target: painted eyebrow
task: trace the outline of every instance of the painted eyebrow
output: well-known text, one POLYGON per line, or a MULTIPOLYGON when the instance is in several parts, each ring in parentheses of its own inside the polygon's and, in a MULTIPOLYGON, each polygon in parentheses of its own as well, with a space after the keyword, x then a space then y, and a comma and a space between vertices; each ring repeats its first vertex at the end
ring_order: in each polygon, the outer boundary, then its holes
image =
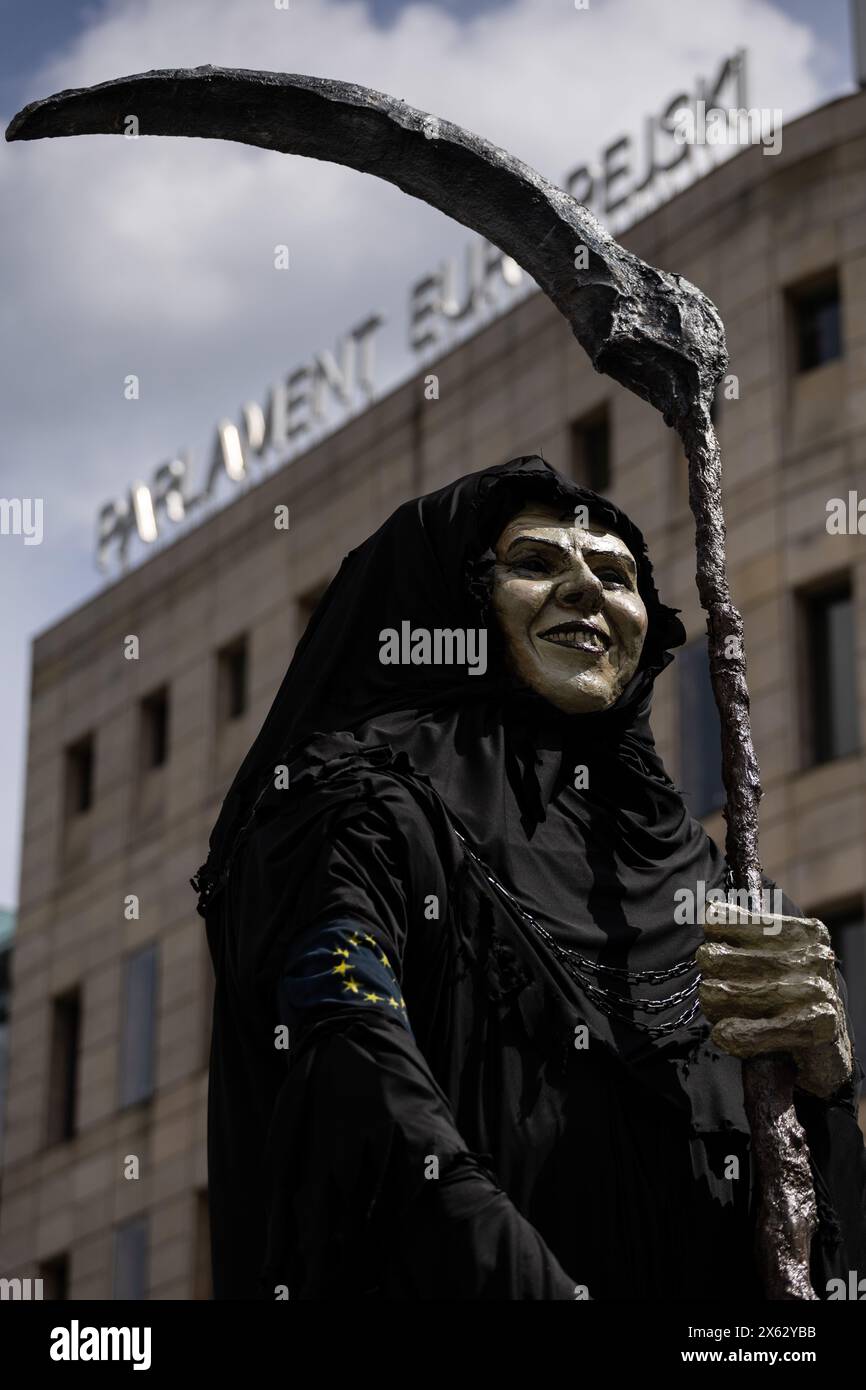
MULTIPOLYGON (((633 558, 628 551, 612 550, 603 546, 589 545, 582 547, 585 554, 617 560, 623 563, 632 575, 636 575, 636 566, 633 558)), ((566 557, 571 553, 569 549, 557 542, 543 537, 530 535, 524 533, 514 538, 509 544, 506 551, 506 557, 510 556, 513 550, 520 544, 527 543, 544 546, 553 550, 566 557)))

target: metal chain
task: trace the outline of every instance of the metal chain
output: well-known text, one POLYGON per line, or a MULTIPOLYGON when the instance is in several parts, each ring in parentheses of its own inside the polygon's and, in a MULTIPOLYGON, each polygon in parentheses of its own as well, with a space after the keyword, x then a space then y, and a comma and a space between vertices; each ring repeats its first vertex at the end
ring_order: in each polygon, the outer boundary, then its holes
POLYGON ((586 978, 582 972, 588 970, 634 983, 658 983, 675 978, 696 967, 694 956, 678 962, 667 969, 635 971, 603 965, 584 956, 572 948, 562 946, 549 931, 518 903, 514 896, 495 876, 470 846, 463 835, 452 825, 455 834, 465 851, 500 895, 507 900, 556 956, 581 990, 592 1000, 601 1011, 653 1036, 670 1033, 690 1022, 700 1010, 699 998, 693 998, 689 1007, 675 1019, 661 1024, 651 1025, 633 1017, 631 1010, 653 1013, 673 1007, 696 994, 701 980, 700 972, 686 988, 659 999, 628 998, 618 991, 606 989, 586 978))

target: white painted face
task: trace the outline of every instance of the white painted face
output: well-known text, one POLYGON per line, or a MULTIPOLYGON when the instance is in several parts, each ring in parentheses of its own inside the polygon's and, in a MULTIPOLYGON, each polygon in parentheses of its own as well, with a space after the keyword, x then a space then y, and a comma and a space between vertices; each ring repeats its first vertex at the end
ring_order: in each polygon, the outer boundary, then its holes
POLYGON ((540 502, 530 504, 506 525, 497 542, 492 604, 505 638, 511 667, 523 683, 567 714, 599 711, 612 705, 637 669, 648 625, 647 610, 637 588, 636 562, 624 540, 601 524, 590 520, 586 527, 568 523, 556 508, 540 502))

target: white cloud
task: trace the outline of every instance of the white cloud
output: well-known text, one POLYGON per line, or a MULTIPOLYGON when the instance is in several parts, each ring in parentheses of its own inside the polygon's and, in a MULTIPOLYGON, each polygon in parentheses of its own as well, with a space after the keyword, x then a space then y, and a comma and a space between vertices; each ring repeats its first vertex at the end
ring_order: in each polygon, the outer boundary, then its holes
MULTIPOLYGON (((97 586, 89 568, 90 520, 98 505, 185 443, 205 445, 212 422, 247 398, 260 399, 267 382, 329 345, 373 308, 384 306, 390 318, 383 377, 405 356, 406 289, 421 274, 466 243, 468 234, 445 217, 372 178, 333 166, 214 141, 90 137, 0 147, 0 193, 5 211, 0 274, 0 301, 5 345, 3 494, 43 495, 54 528, 44 546, 24 556, 0 541, 0 582, 19 574, 14 660, 0 708, 7 767, 19 758, 26 684, 26 639, 97 586), (134 406, 122 400, 122 379, 128 371, 141 375, 142 399, 134 406), (290 245, 292 270, 273 270, 273 246, 290 245)), ((293 0, 289 11, 229 0, 138 0, 112 7, 29 83, 31 98, 156 67, 215 65, 304 72, 373 86, 478 131, 558 180, 614 136, 639 129, 643 115, 742 44, 750 49, 751 100, 795 116, 822 99, 815 35, 762 0, 686 6, 681 0, 607 0, 577 12, 569 0, 522 0, 476 17, 455 17, 427 4, 410 5, 387 30, 374 26, 363 3, 293 0)), ((8 792, 0 823, 0 902, 15 899, 16 811, 8 792)))

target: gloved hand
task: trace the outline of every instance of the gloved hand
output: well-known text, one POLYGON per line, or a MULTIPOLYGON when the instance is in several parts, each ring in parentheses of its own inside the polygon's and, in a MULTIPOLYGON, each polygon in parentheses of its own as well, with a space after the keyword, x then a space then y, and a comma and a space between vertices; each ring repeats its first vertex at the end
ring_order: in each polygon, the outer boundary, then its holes
POLYGON ((713 1027, 711 1037, 718 1047, 742 1059, 777 1052, 789 1052, 797 1068, 797 1086, 825 1099, 852 1077, 853 1054, 844 1005, 838 989, 835 960, 827 928, 818 919, 755 913, 729 903, 710 902, 705 911, 705 941, 696 954, 702 977, 699 991, 702 1010, 713 1027))

